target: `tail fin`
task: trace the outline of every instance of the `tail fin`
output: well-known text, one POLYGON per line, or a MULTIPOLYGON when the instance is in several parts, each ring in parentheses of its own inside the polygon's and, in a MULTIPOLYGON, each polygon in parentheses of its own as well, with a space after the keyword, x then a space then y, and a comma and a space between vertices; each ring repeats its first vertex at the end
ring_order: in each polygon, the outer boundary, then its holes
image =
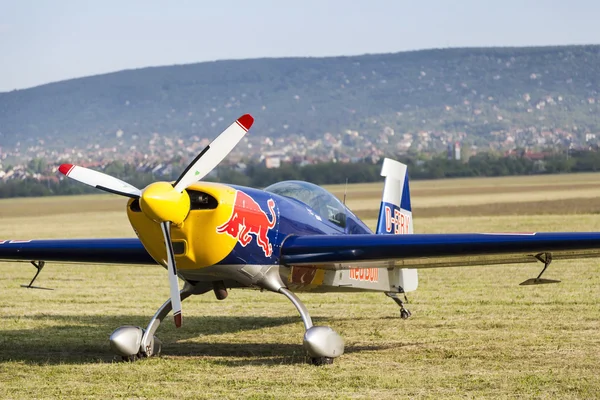
MULTIPOLYGON (((385 177, 385 181, 378 222, 376 230, 376 234, 413 234, 413 222, 410 195, 408 174, 406 165, 391 159, 385 158, 382 167, 381 175, 385 177)), ((416 290, 418 286, 418 274, 416 269, 399 269, 393 279, 390 271, 390 281, 397 279, 397 283, 403 292, 410 292, 416 290)))
POLYGON ((385 177, 385 181, 378 222, 376 230, 376 234, 413 234, 413 226, 408 175, 406 165, 391 159, 385 158, 382 167, 381 175, 385 177))

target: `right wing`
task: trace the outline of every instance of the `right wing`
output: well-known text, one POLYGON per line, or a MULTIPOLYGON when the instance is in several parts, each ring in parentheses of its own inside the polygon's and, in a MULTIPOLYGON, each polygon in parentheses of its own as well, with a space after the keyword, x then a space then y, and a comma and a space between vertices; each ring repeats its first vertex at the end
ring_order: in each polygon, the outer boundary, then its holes
POLYGON ((310 268, 337 270, 368 267, 391 268, 430 268, 492 265, 518 263, 540 262, 540 257, 549 253, 554 260, 596 257, 600 257, 600 232, 546 232, 542 233, 501 233, 435 234, 385 235, 376 234, 362 235, 332 235, 290 236, 282 243, 280 264, 310 268))

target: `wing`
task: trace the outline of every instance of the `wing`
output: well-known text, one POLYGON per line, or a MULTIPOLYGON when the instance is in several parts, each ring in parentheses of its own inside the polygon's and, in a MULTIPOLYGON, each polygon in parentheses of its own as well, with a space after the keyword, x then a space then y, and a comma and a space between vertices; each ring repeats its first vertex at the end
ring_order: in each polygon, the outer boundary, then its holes
POLYGON ((70 239, 48 240, 34 240, 20 241, 16 240, 0 241, 0 261, 37 261, 74 262, 103 264, 107 263, 128 264, 156 264, 137 238, 121 238, 119 239, 70 239))
POLYGON ((549 252, 554 260, 593 257, 600 257, 600 233, 590 232, 570 233, 467 234, 360 235, 304 236, 293 236, 286 239, 281 247, 281 263, 288 266, 299 266, 323 269, 345 269, 363 267, 430 268, 539 262, 536 256, 549 252))

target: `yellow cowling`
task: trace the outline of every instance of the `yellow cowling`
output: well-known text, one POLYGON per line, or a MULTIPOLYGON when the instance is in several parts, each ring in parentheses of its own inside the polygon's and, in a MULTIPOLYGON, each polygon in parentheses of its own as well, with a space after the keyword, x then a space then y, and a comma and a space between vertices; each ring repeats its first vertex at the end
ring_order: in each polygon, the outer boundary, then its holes
MULTIPOLYGON (((171 228, 172 242, 184 242, 184 253, 175 254, 178 271, 195 270, 216 264, 225 258, 236 246, 238 239, 227 234, 219 233, 216 228, 225 223, 231 218, 237 190, 222 184, 207 182, 200 182, 193 185, 188 189, 206 193, 218 200, 218 206, 214 209, 192 209, 185 218, 185 223, 171 228)), ((164 263, 167 256, 163 237, 160 226, 144 212, 138 212, 130 206, 136 200, 132 199, 128 202, 127 214, 131 224, 139 238, 150 255, 159 263, 164 263)))
POLYGON ((149 185, 143 190, 140 200, 140 207, 143 213, 151 219, 159 223, 169 221, 177 225, 181 225, 190 211, 190 199, 188 194, 185 190, 181 192, 176 191, 170 183, 166 182, 157 182, 149 185))

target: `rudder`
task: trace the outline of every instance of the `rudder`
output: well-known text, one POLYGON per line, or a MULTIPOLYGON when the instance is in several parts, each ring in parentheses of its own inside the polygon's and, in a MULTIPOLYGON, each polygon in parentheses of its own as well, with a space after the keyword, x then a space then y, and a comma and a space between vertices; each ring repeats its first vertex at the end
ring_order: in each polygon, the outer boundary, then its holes
POLYGON ((413 226, 410 195, 409 182, 406 165, 391 159, 385 157, 382 167, 381 175, 385 178, 384 188, 376 231, 377 234, 413 234, 413 226))
MULTIPOLYGON (((376 234, 411 234, 414 232, 410 194, 409 181, 406 165, 391 159, 385 157, 382 167, 381 175, 385 178, 384 187, 377 226, 376 230, 376 234)), ((405 292, 416 291, 418 284, 418 274, 416 269, 400 269, 398 276, 399 284, 405 292)))

